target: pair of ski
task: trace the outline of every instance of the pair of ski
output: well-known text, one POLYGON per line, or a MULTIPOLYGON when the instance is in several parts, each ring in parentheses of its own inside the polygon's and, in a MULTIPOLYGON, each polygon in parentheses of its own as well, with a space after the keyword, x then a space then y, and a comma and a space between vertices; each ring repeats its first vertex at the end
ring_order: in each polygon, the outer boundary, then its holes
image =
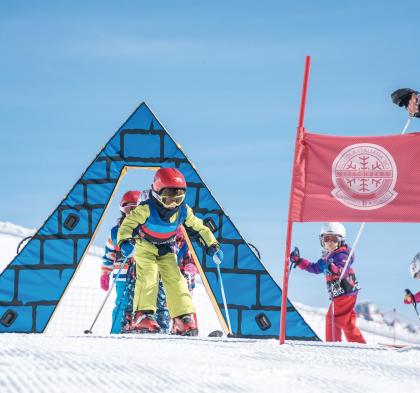
POLYGON ((392 350, 401 351, 409 350, 411 349, 420 350, 420 346, 419 345, 407 344, 402 344, 384 343, 378 343, 379 346, 385 348, 392 350))
MULTIPOLYGON (((122 334, 135 335, 143 335, 152 336, 157 334, 160 335, 163 333, 159 332, 151 332, 145 331, 143 332, 125 332, 122 334)), ((222 337, 224 333, 220 330, 215 330, 211 332, 210 332, 207 337, 222 337)), ((187 333, 183 335, 179 335, 170 333, 169 334, 165 334, 165 336, 169 336, 188 337, 196 337, 199 335, 195 334, 188 334, 188 331, 187 333)))
POLYGON ((123 334, 107 335, 109 336, 95 335, 85 336, 83 337, 96 338, 102 338, 124 340, 134 340, 138 339, 153 340, 183 340, 187 339, 195 341, 207 341, 215 343, 224 342, 222 343, 247 342, 254 342, 258 341, 255 339, 237 338, 233 335, 224 336, 223 332, 219 330, 215 330, 210 333, 206 336, 186 336, 171 334, 149 333, 141 333, 123 334))

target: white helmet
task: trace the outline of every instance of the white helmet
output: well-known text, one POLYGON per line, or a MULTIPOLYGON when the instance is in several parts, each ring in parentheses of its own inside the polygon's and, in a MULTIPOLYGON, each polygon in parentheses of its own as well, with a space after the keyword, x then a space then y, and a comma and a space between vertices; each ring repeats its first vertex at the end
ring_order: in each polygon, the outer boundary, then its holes
POLYGON ((346 234, 346 230, 343 224, 342 224, 338 222, 327 222, 322 225, 320 232, 320 242, 322 247, 325 248, 324 237, 326 235, 336 235, 339 239, 339 247, 343 245, 345 240, 346 234))
POLYGON ((411 263, 410 264, 410 272, 412 277, 418 279, 420 279, 420 253, 418 253, 413 259, 411 263))

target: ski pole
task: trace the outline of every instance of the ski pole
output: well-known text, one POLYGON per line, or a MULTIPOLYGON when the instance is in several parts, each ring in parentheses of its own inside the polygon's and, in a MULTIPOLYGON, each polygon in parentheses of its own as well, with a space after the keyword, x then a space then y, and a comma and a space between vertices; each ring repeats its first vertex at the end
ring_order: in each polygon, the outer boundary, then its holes
POLYGON ((332 341, 335 342, 336 342, 335 325, 335 312, 334 299, 332 296, 331 303, 331 327, 332 333, 331 331, 332 337, 332 341))
POLYGON ((339 282, 341 282, 347 270, 347 268, 350 262, 353 255, 358 242, 363 231, 366 223, 364 221, 360 227, 355 240, 352 247, 348 257, 346 261, 345 265, 341 273, 339 278, 339 282))
POLYGON ((92 323, 89 329, 84 330, 84 334, 92 334, 92 329, 96 322, 108 298, 111 293, 114 286, 120 274, 126 263, 130 257, 131 256, 127 256, 121 264, 120 268, 117 273, 110 288, 109 289, 92 323))
POLYGON ((420 316, 419 313, 417 309, 417 303, 415 300, 413 303, 413 306, 418 317, 420 320, 420 316))
MULTIPOLYGON (((405 133, 409 126, 412 119, 413 119, 414 115, 409 112, 408 113, 408 118, 406 123, 403 129, 402 134, 406 134, 405 133)), ((420 99, 420 93, 416 95, 417 103, 417 105, 419 105, 420 99)))
MULTIPOLYGON (((218 263, 216 263, 217 270, 219 278, 222 296, 227 321, 230 334, 232 334, 232 332, 229 314, 226 300, 224 288, 221 274, 220 267, 221 260, 220 262, 218 263)), ((218 258, 216 254, 214 258, 218 258)))
POLYGON ((292 263, 291 263, 290 262, 288 271, 287 276, 287 280, 289 280, 292 268, 294 268, 294 264, 292 263))
POLYGON ((406 134, 405 133, 409 126, 412 119, 412 117, 410 114, 409 116, 404 127, 402 131, 402 134, 406 134))
POLYGON ((392 322, 393 328, 393 344, 395 347, 396 343, 396 308, 393 308, 393 324, 392 322))
MULTIPOLYGON (((358 241, 364 228, 366 223, 364 222, 363 222, 360 227, 355 241, 348 257, 345 265, 340 275, 339 282, 341 282, 346 272, 349 263, 354 253, 354 248, 355 250, 358 241)), ((403 136, 407 130, 410 124, 412 117, 410 114, 403 129, 401 133, 403 136)))

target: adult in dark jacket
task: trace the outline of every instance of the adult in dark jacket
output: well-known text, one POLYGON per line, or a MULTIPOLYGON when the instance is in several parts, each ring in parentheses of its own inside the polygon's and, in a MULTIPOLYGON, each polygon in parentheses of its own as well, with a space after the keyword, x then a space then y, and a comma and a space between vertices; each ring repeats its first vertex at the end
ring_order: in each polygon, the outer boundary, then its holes
POLYGON ((391 98, 393 102, 397 105, 401 107, 405 107, 411 117, 420 117, 420 111, 419 107, 420 101, 420 94, 419 92, 409 88, 403 88, 395 91, 391 94, 391 98))

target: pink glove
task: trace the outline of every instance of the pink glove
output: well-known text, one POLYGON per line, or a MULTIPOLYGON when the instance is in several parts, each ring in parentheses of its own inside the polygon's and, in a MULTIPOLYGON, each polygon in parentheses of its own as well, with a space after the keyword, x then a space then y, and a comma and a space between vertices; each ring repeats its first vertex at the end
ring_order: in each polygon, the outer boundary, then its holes
POLYGON ((197 273, 197 269, 195 265, 196 264, 191 263, 187 263, 184 267, 184 271, 186 274, 195 275, 197 273))
POLYGON ((100 279, 100 284, 101 288, 105 291, 108 291, 109 287, 109 278, 110 278, 108 274, 103 274, 100 279))

